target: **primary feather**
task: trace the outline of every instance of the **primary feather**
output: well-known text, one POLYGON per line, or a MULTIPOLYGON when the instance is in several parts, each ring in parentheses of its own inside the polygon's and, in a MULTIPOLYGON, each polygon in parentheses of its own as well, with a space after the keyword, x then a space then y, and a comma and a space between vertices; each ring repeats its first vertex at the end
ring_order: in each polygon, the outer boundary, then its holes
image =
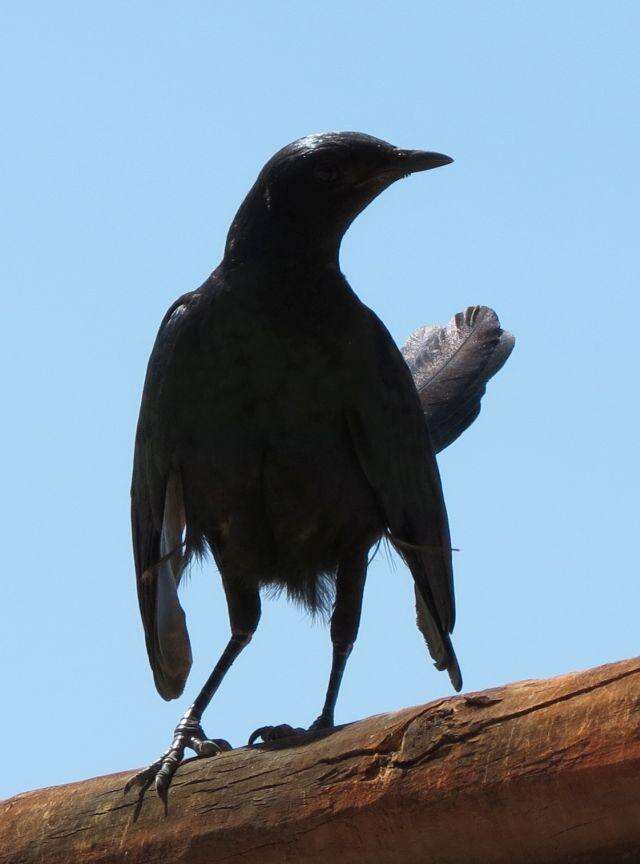
POLYGON ((131 494, 132 534, 138 597, 148 655, 157 690, 165 700, 176 698, 182 693, 191 667, 192 657, 185 616, 178 598, 177 589, 188 555, 184 550, 182 536, 186 523, 182 479, 163 446, 159 446, 150 431, 155 431, 156 411, 149 397, 163 386, 181 322, 180 311, 183 297, 170 308, 162 323, 148 369, 136 439, 131 494))

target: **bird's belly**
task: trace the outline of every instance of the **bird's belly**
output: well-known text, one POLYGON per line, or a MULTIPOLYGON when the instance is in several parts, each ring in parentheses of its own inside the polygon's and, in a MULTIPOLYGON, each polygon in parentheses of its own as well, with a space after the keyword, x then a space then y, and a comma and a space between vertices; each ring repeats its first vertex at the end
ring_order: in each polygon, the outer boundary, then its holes
MULTIPOLYGON (((180 460, 186 493, 191 502, 190 508, 207 537, 214 537, 219 526, 234 525, 233 545, 259 547, 271 542, 273 555, 279 560, 299 554, 310 555, 313 549, 322 550, 322 559, 332 549, 341 555, 383 530, 377 502, 359 464, 345 426, 340 423, 307 422, 300 425, 290 422, 266 429, 255 426, 220 428, 197 448, 192 445, 182 452, 180 460)), ((260 556, 265 559, 268 550, 264 548, 260 556)))
POLYGON ((195 490, 192 512, 197 514, 201 532, 214 542, 218 536, 226 546, 227 560, 233 556, 240 569, 258 571, 263 582, 285 582, 333 571, 342 559, 376 540, 385 528, 377 502, 357 460, 344 415, 344 394, 337 362, 328 351, 306 359, 303 350, 311 352, 313 342, 289 345, 285 354, 282 339, 274 347, 267 344, 257 356, 221 354, 217 375, 206 380, 201 397, 192 401, 194 413, 189 426, 196 431, 197 448, 192 438, 184 449, 185 461, 189 463, 188 491, 195 490))
POLYGON ((301 603, 311 611, 328 610, 333 595, 332 584, 338 567, 355 553, 373 544, 382 534, 384 527, 375 499, 354 456, 339 434, 315 428, 284 434, 264 452, 258 493, 261 528, 256 524, 251 538, 246 537, 246 543, 253 546, 257 574, 261 585, 286 589, 289 598, 301 603), (254 545, 257 535, 263 538, 264 546, 254 545))
POLYGON ((352 550, 375 539, 383 529, 380 513, 372 491, 360 467, 345 428, 309 424, 306 428, 284 435, 266 451, 263 467, 263 491, 266 514, 280 558, 305 557, 316 558, 318 569, 330 569, 352 550))

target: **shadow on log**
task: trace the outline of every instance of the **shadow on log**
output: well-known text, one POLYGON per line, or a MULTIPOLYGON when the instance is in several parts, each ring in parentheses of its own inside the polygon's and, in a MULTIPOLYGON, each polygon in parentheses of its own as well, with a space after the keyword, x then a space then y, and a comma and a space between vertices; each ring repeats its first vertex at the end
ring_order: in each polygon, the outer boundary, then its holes
POLYGON ((548 680, 521 682, 483 692, 458 696, 353 723, 326 734, 311 733, 290 746, 236 750, 208 760, 191 760, 181 767, 171 788, 168 820, 156 795, 148 792, 138 822, 132 821, 136 796, 125 799, 121 791, 131 771, 22 794, 0 804, 0 861, 4 864, 85 864, 140 864, 241 862, 245 864, 333 864, 477 864, 635 861, 640 853, 640 658, 548 680))

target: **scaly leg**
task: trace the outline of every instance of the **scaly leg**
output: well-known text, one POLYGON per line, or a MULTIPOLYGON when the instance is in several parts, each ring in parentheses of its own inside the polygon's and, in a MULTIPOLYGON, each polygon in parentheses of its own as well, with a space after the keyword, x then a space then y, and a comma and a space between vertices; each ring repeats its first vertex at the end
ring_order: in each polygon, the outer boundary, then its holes
POLYGON ((135 815, 137 819, 145 792, 154 781, 157 793, 163 802, 166 814, 168 810, 168 792, 172 779, 184 757, 185 748, 189 747, 200 757, 212 756, 232 747, 223 739, 208 739, 201 727, 201 718, 231 665, 251 639, 260 618, 260 600, 258 590, 239 589, 222 576, 228 603, 232 635, 220 658, 195 701, 184 714, 175 729, 172 744, 160 759, 130 779, 124 789, 125 794, 135 786, 139 787, 138 806, 135 815))

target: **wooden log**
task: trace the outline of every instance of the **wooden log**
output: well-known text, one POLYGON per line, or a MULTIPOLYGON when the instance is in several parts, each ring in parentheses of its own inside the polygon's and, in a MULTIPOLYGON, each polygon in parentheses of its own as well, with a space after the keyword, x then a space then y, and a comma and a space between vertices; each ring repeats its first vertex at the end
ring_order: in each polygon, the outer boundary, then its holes
POLYGON ((496 864, 640 861, 640 658, 548 680, 528 681, 446 699, 349 724, 327 733, 311 733, 287 745, 235 750, 211 759, 189 761, 180 768, 170 792, 170 814, 166 820, 154 791, 148 792, 137 823, 132 820, 136 796, 123 797, 123 786, 131 771, 22 794, 0 804, 0 860, 5 864, 112 864, 183 864, 230 862, 270 864, 364 864, 496 864))

